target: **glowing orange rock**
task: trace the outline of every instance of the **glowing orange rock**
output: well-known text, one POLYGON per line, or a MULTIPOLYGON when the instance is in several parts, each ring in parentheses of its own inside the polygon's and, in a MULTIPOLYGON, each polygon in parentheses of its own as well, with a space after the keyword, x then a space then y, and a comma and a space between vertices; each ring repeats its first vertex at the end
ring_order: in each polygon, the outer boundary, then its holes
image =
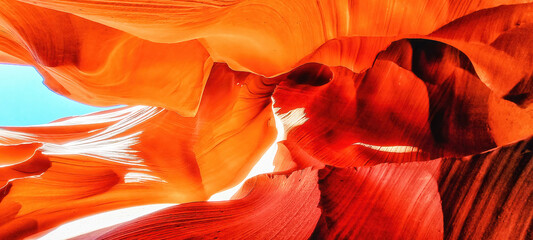
POLYGON ((246 0, 240 1, 117 1, 1 0, 0 5, 0 62, 33 65, 43 76, 47 87, 76 101, 102 106, 118 104, 141 105, 60 120, 44 126, 0 129, 0 238, 22 238, 50 229, 69 220, 97 212, 146 203, 186 203, 128 223, 86 235, 81 238, 162 237, 173 238, 231 236, 293 238, 401 238, 420 239, 501 238, 527 239, 532 210, 527 203, 531 197, 531 136, 533 132, 533 54, 530 46, 533 40, 533 4, 526 1, 443 0, 313 1, 246 0), (275 130, 270 97, 286 131, 286 140, 279 144, 275 168, 286 176, 262 176, 248 183, 235 200, 221 203, 193 203, 240 182, 274 139, 275 130))
POLYGON ((532 171, 531 138, 487 153, 456 159, 439 159, 426 162, 395 164, 385 164, 371 167, 351 168, 328 168, 320 171, 321 206, 323 211, 315 236, 322 239, 378 239, 382 238, 393 239, 459 239, 467 237, 478 239, 527 239, 528 229, 526 218, 531 217, 531 209, 525 205, 533 193, 533 189, 525 180, 531 177, 532 171))
MULTIPOLYGON (((162 44, 143 40, 126 33, 72 15, 13 1, 1 1, 0 6, 2 8, 0 24, 2 43, 0 50, 19 59, 27 64, 34 65, 44 77, 47 86, 58 93, 77 101, 92 105, 105 106, 122 104, 135 105, 147 105, 163 107, 173 110, 184 116, 194 116, 198 108, 200 99, 213 62, 205 49, 198 40, 193 40, 177 44, 162 44), (42 25, 45 18, 46 24, 42 25)), ((5 62, 13 62, 9 59, 0 59, 5 62)))
POLYGON ((188 203, 162 210, 132 221, 81 236, 77 239, 140 239, 158 238, 177 239, 194 238, 247 239, 305 239, 310 237, 319 218, 321 212, 318 206, 320 195, 317 182, 317 171, 306 170, 293 172, 290 176, 278 175, 269 176, 263 175, 248 180, 240 191, 232 198, 235 200, 220 202, 208 202, 188 203))
MULTIPOLYGON (((177 203, 204 200, 214 193, 240 182, 274 139, 275 132, 270 102, 270 95, 274 87, 264 85, 264 79, 253 74, 233 72, 223 64, 217 64, 212 70, 198 114, 194 117, 183 117, 171 111, 153 107, 130 107, 60 120, 45 126, 4 128, 4 135, 12 138, 3 141, 14 143, 23 135, 25 142, 41 142, 42 146, 34 156, 16 165, 1 167, 2 181, 10 181, 9 185, 4 186, 4 196, 0 204, 1 209, 15 211, 11 218, 4 219, 1 233, 3 237, 14 237, 19 233, 26 235, 47 229, 74 218, 110 209, 149 203, 177 203), (32 175, 27 178, 19 178, 21 174, 32 175), (42 154, 45 160, 37 159, 42 154)), ((21 153, 16 155, 27 155, 26 145, 18 145, 21 153)), ((15 158, 13 153, 6 159, 15 158)), ((9 145, 1 148, 14 148, 9 145)), ((39 147, 32 144, 33 149, 39 147)))
MULTIPOLYGON (((533 117, 530 106, 523 109, 498 97, 480 78, 466 55, 451 46, 431 40, 411 39, 395 42, 388 48, 378 54, 371 67, 363 72, 356 73, 341 67, 328 68, 324 66, 303 65, 294 71, 301 71, 300 78, 291 78, 292 73, 287 76, 287 81, 282 81, 274 94, 275 104, 283 118, 300 123, 288 130, 288 147, 299 148, 327 164, 338 166, 358 166, 388 162, 420 161, 445 156, 462 156, 477 153, 522 139, 533 134, 533 117), (300 111, 300 116, 294 116, 293 111, 300 111)), ((533 88, 519 88, 528 96, 533 88)))

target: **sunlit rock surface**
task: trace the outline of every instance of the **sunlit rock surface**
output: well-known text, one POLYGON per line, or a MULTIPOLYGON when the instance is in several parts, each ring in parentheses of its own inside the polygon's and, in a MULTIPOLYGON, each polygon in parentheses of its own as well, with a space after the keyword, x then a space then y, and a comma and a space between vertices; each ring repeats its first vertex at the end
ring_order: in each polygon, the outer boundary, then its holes
POLYGON ((71 99, 96 106, 129 105, 128 107, 61 119, 38 127, 0 127, 0 239, 35 238, 62 224, 91 214, 146 204, 171 203, 180 204, 128 222, 77 237, 81 239, 181 239, 186 238, 307 239, 531 239, 532 200, 533 69, 533 4, 528 1, 439 0, 279 1, 264 0, 218 1, 112 1, 0 0, 0 62, 35 66, 50 89, 71 99), (241 183, 276 138, 276 116, 282 123, 282 141, 277 144, 274 173, 250 178, 230 201, 206 202, 211 195, 241 183))

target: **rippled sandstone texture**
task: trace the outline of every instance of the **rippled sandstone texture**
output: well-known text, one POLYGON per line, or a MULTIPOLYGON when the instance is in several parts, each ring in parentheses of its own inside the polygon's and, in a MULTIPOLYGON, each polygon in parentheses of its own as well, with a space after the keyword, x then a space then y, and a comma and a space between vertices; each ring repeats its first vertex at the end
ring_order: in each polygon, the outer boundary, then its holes
POLYGON ((177 203, 181 204, 134 220, 84 235, 79 239, 181 239, 185 238, 328 239, 532 239, 532 194, 533 76, 533 4, 528 1, 439 0, 279 1, 266 0, 216 1, 139 1, 0 0, 0 62, 35 66, 50 89, 70 99, 97 106, 124 104, 129 107, 62 119, 37 127, 0 127, 0 239, 19 239, 40 234, 71 220, 109 210, 151 203, 177 203), (211 195, 240 183, 276 137, 274 114, 278 114, 285 128, 285 140, 279 143, 274 163, 276 172, 251 178, 229 202, 205 202, 211 195))

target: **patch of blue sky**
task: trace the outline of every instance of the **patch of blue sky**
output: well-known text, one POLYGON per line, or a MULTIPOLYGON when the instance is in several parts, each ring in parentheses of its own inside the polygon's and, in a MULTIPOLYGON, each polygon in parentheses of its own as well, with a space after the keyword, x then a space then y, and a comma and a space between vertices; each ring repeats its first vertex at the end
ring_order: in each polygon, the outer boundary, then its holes
POLYGON ((57 94, 50 90, 44 85, 42 76, 31 66, 25 66, 5 64, 0 64, 0 126, 23 126, 45 124, 60 118, 85 114, 109 109, 118 107, 110 107, 104 108, 91 106, 74 101, 57 94))

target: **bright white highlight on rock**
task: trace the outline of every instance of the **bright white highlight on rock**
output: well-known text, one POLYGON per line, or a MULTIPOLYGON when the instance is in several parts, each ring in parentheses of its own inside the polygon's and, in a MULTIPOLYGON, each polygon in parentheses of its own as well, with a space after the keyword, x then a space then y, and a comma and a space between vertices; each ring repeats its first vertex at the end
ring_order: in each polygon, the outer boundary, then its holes
POLYGON ((133 114, 140 111, 142 112, 148 108, 152 108, 153 107, 141 106, 133 106, 131 107, 126 107, 121 109, 113 110, 106 112, 106 111, 87 114, 76 116, 70 118, 66 118, 63 120, 58 120, 54 122, 40 125, 36 126, 67 126, 72 125, 95 124, 102 123, 119 121, 124 118, 125 115, 133 114))
POLYGON ((351 145, 358 145, 370 148, 378 151, 394 153, 404 153, 413 152, 417 152, 420 150, 416 147, 410 146, 379 146, 362 143, 358 142, 351 145))
MULTIPOLYGON (((71 238, 117 224, 135 219, 142 216, 178 204, 156 204, 154 205, 149 205, 126 208, 107 212, 94 215, 80 219, 61 225, 37 240, 54 240, 71 238)), ((285 135, 284 125, 279 117, 275 114, 275 119, 276 127, 278 132, 276 140, 252 169, 246 178, 238 185, 232 188, 216 194, 212 195, 208 201, 220 201, 229 200, 239 190, 246 180, 255 176, 266 173, 270 173, 274 171, 274 167, 273 163, 275 155, 277 151, 277 142, 283 140, 285 135)), ((149 170, 135 167, 129 169, 133 171, 125 175, 124 182, 129 183, 159 180, 164 181, 149 174, 149 170), (148 173, 139 173, 141 172, 148 172, 148 173)), ((301 111, 303 112, 303 107, 301 111)))
MULTIPOLYGON (((278 115, 274 114, 275 123, 278 132, 276 140, 269 148, 258 162, 252 169, 245 179, 238 185, 234 187, 224 191, 212 195, 208 201, 220 201, 229 200, 242 186, 246 180, 258 175, 266 173, 270 173, 274 171, 274 158, 278 148, 277 143, 285 138, 285 130, 284 125, 278 115)), ((277 110, 273 109, 274 113, 277 110)))
POLYGON ((132 207, 101 213, 80 219, 61 225, 45 235, 37 239, 39 240, 59 240, 72 238, 81 235, 100 229, 124 222, 129 221, 142 216, 178 204, 155 204, 153 205, 148 205, 132 207))
POLYGON ((298 108, 291 110, 286 113, 282 114, 278 114, 279 108, 273 108, 275 115, 279 118, 282 123, 284 130, 284 134, 282 140, 285 140, 287 136, 287 133, 293 128, 297 126, 303 125, 309 118, 306 117, 305 108, 298 108))
POLYGON ((124 176, 124 182, 127 183, 139 183, 151 181, 166 183, 168 182, 166 181, 161 179, 161 178, 147 174, 148 173, 130 172, 124 176))
MULTIPOLYGON (((61 144, 45 143, 42 148, 44 154, 51 155, 81 155, 91 157, 98 158, 117 163, 138 166, 143 166, 143 160, 136 155, 136 151, 130 147, 139 143, 138 136, 143 132, 139 131, 125 136, 117 137, 116 136, 125 132, 135 126, 151 118, 160 113, 163 109, 152 107, 133 107, 133 112, 131 109, 128 114, 119 121, 100 132, 89 137, 61 144)), ((98 116, 103 117, 103 115, 95 115, 85 119, 88 121, 93 120, 97 122, 94 117, 98 116)), ((83 124, 89 124, 93 122, 84 122, 83 124)))
POLYGON ((0 144, 10 144, 9 139, 19 140, 26 141, 30 141, 35 137, 31 134, 23 133, 19 132, 15 132, 3 129, 0 128, 0 144))

